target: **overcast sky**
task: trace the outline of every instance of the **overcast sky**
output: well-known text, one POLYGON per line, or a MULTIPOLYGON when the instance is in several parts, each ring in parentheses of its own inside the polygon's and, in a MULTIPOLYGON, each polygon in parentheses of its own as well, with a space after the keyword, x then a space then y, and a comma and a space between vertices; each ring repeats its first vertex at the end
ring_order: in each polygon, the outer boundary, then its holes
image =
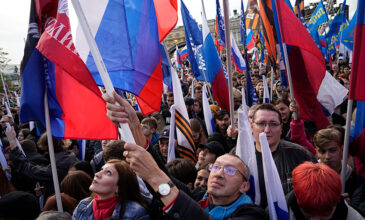
MULTIPOLYGON (((20 64, 23 54, 25 40, 27 32, 29 18, 30 4, 30 0, 0 0, 0 48, 3 48, 5 52, 9 52, 8 58, 11 58, 10 64, 20 64)), ((201 2, 198 0, 184 0, 187 7, 194 18, 200 23, 201 19, 201 2)), ((208 19, 213 19, 215 16, 215 0, 204 0, 205 8, 208 19)), ((230 15, 232 15, 234 9, 237 9, 238 13, 240 13, 240 4, 241 0, 229 0, 230 8, 230 15)), ((69 0, 69 4, 71 23, 72 30, 77 24, 77 20, 72 7, 71 1, 69 0)), ((347 3, 350 7, 350 19, 356 9, 357 0, 347 0, 347 3)), ((312 2, 317 2, 320 0, 305 0, 306 5, 312 2)), ((179 17, 178 26, 182 25, 180 10, 179 8, 179 17)), ((247 0, 244 0, 245 8, 247 4, 247 0)), ((222 0, 220 0, 221 6, 223 11, 222 0)), ((180 0, 178 4, 180 9, 180 0)), ((342 3, 341 0, 336 1, 342 3)), ((290 0, 293 2, 296 0, 290 0)))

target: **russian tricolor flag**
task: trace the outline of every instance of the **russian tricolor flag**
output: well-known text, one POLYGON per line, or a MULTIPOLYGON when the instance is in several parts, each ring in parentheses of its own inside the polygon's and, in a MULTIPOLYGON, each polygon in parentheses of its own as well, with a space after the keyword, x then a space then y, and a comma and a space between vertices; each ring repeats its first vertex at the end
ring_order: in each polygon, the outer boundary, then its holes
POLYGON ((246 64, 238 47, 235 41, 233 34, 231 32, 231 44, 232 58, 234 65, 235 63, 236 69, 239 73, 242 73, 246 68, 246 64))
POLYGON ((188 55, 187 47, 185 45, 182 50, 180 52, 180 56, 181 60, 185 59, 188 55))
POLYGON ((210 33, 205 14, 203 10, 202 17, 202 31, 203 37, 202 54, 206 68, 205 73, 208 81, 211 82, 213 93, 214 98, 223 109, 229 110, 229 102, 228 87, 226 78, 224 72, 223 66, 216 49, 214 43, 213 39, 210 33))
MULTIPOLYGON (((114 87, 126 91, 130 92, 136 95, 143 114, 147 114, 160 110, 161 96, 163 88, 161 62, 160 56, 159 43, 175 25, 177 21, 176 5, 176 0, 147 0, 143 1, 93 0, 85 0, 80 2, 105 64, 114 87)), ((79 29, 77 45, 80 55, 88 67, 98 85, 103 85, 89 48, 83 34, 79 29)))
POLYGON ((255 42, 252 30, 250 28, 249 31, 247 33, 246 42, 245 42, 247 50, 249 51, 253 49, 255 45, 255 42))
POLYGON ((338 105, 342 103, 347 93, 347 89, 340 84, 326 71, 326 67, 324 59, 320 51, 309 33, 283 0, 275 0, 282 42, 287 44, 288 52, 288 57, 292 76, 293 92, 296 100, 300 108, 300 114, 303 120, 315 121, 317 129, 327 128, 329 123, 323 110, 323 106, 330 115, 338 105))
MULTIPOLYGON (((45 92, 47 92, 48 106, 52 131, 52 135, 59 138, 72 139, 92 139, 96 140, 113 139, 117 139, 117 127, 107 118, 105 103, 101 96, 101 93, 88 69, 80 58, 73 43, 68 15, 67 0, 61 0, 47 5, 50 10, 58 13, 56 14, 51 14, 46 21, 43 33, 35 49, 30 46, 25 51, 31 53, 30 57, 24 63, 24 67, 22 75, 22 89, 21 100, 20 119, 22 122, 33 121, 40 121, 45 127, 45 117, 44 100, 45 92)), ((34 36, 28 35, 28 38, 34 36)), ((25 58, 28 57, 25 53, 25 58)))
POLYGON ((358 0, 356 25, 355 26, 354 46, 353 51, 353 59, 350 84, 349 99, 357 100, 357 108, 355 125, 352 129, 351 134, 351 138, 353 141, 350 148, 350 153, 353 155, 357 155, 364 163, 365 159, 365 88, 363 84, 365 81, 365 15, 365 2, 362 0, 358 0))

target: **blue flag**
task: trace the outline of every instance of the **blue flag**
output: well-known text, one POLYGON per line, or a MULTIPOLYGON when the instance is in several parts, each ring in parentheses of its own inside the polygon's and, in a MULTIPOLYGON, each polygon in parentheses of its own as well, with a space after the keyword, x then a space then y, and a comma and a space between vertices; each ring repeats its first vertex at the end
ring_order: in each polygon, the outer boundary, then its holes
POLYGON ((321 0, 317 6, 317 7, 313 13, 308 24, 308 28, 311 30, 313 29, 317 30, 318 26, 322 24, 323 23, 328 21, 328 18, 325 7, 324 6, 322 0, 321 0))
POLYGON ((341 43, 345 45, 345 46, 351 50, 353 50, 354 35, 355 31, 355 27, 357 15, 357 11, 356 11, 352 19, 347 27, 343 30, 341 39, 341 43))
POLYGON ((329 31, 326 35, 327 47, 327 53, 330 55, 334 54, 336 51, 336 47, 339 43, 339 37, 342 30, 341 29, 343 23, 346 23, 345 12, 345 10, 346 0, 344 0, 343 4, 342 4, 333 20, 332 21, 329 26, 329 31))
POLYGON ((221 6, 220 8, 219 0, 216 0, 216 8, 217 18, 218 26, 217 24, 218 30, 218 42, 220 46, 226 47, 225 40, 225 27, 221 11, 221 6))
POLYGON ((186 43, 188 54, 189 61, 191 68, 192 72, 198 81, 199 80, 204 81, 204 76, 202 70, 202 66, 200 65, 199 58, 201 61, 202 57, 201 52, 201 48, 203 44, 203 39, 202 32, 197 23, 191 16, 183 1, 181 1, 181 12, 184 26, 186 43))

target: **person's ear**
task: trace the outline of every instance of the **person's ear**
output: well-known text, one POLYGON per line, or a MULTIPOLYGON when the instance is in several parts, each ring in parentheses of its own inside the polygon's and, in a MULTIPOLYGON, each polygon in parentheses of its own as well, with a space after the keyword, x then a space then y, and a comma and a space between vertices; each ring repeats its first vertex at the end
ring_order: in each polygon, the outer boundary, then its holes
POLYGON ((244 181, 241 185, 239 189, 240 192, 242 193, 246 193, 250 188, 250 182, 248 181, 244 181))

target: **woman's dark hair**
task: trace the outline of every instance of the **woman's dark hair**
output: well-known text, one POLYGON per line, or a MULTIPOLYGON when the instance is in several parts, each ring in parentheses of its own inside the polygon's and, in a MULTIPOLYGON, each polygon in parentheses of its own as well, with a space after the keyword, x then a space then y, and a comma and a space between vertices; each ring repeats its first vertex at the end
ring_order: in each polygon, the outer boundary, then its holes
POLYGON ((73 167, 77 170, 80 170, 85 172, 86 173, 92 178, 94 177, 94 173, 92 167, 89 162, 85 161, 79 161, 75 163, 69 168, 73 167))
POLYGON ((26 139, 27 136, 31 133, 29 129, 28 128, 24 128, 22 129, 18 132, 23 134, 24 139, 26 139))
POLYGON ((116 159, 112 159, 107 162, 109 164, 113 164, 115 169, 117 170, 118 176, 118 194, 117 192, 118 201, 121 205, 121 214, 124 213, 125 209, 126 202, 129 200, 135 201, 141 205, 146 208, 147 207, 141 195, 139 185, 136 174, 134 172, 130 167, 128 163, 124 161, 116 159))
MULTIPOLYGON (((48 146, 47 133, 44 133, 40 138, 37 143, 38 147, 42 150, 48 151, 48 146)), ((64 151, 64 141, 62 139, 58 139, 54 137, 52 138, 53 140, 54 150, 55 152, 59 152, 64 151)))
POLYGON ((105 161, 107 162, 112 159, 125 160, 125 158, 123 155, 125 142, 121 140, 113 140, 106 145, 103 151, 103 156, 105 161))
POLYGON ((8 179, 5 172, 2 168, 0 165, 0 168, 0 197, 1 197, 6 194, 10 192, 15 191, 15 189, 8 179))
POLYGON ((91 177, 86 173, 84 171, 78 170, 77 171, 73 171, 68 174, 62 181, 60 186, 61 192, 62 192, 74 198, 78 201, 79 201, 90 196, 90 192, 89 187, 91 185, 92 181, 91 177))

